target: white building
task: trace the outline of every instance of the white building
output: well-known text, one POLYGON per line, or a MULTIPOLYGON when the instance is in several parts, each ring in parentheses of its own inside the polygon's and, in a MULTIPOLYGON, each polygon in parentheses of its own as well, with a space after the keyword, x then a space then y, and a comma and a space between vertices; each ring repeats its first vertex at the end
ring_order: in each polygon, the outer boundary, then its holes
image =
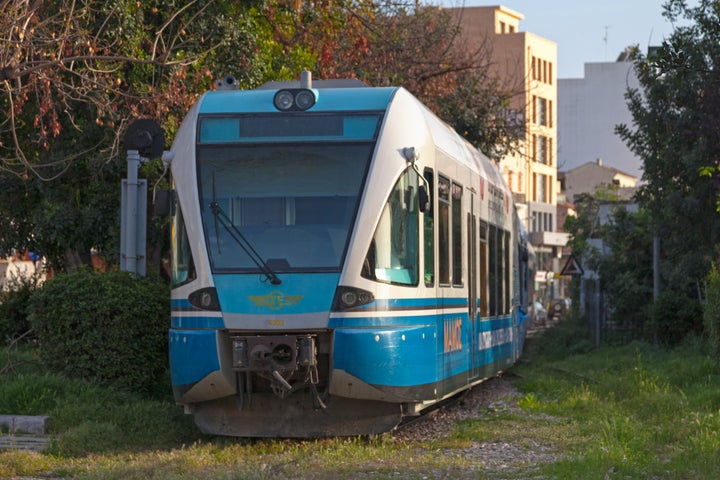
POLYGON ((584 79, 558 79, 558 170, 567 171, 602 157, 605 166, 614 168, 638 178, 642 177, 642 161, 631 152, 624 142, 615 132, 616 125, 625 124, 633 129, 633 120, 625 96, 628 88, 639 88, 639 82, 633 68, 633 63, 628 61, 585 63, 584 79))

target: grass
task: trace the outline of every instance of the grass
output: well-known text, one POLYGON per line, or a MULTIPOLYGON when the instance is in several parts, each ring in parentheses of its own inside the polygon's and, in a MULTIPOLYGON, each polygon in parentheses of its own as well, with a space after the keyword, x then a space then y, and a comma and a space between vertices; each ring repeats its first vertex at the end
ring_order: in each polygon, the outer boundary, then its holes
POLYGON ((13 451, 0 452, 0 478, 18 476, 47 476, 78 479, 244 479, 307 478, 437 479, 444 478, 533 478, 556 479, 598 478, 713 479, 720 477, 720 365, 697 339, 670 350, 642 343, 594 348, 578 336, 576 326, 563 324, 530 341, 524 358, 508 376, 521 394, 508 408, 481 408, 475 418, 459 421, 450 435, 439 440, 401 442, 390 436, 303 441, 293 440, 247 440, 206 436, 197 432, 191 421, 171 399, 168 387, 149 397, 114 391, 41 372, 38 365, 0 377, 0 406, 11 405, 17 414, 49 414, 52 418, 53 443, 44 454, 13 451), (539 461, 497 465, 486 464, 476 446, 485 444, 504 445, 516 452, 532 452, 539 461))

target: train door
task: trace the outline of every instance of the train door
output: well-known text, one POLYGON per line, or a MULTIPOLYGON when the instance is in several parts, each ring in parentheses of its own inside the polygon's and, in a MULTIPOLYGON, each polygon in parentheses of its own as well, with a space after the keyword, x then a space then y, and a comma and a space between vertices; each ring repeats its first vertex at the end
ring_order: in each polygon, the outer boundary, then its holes
POLYGON ((438 350, 441 354, 441 380, 440 393, 444 395, 466 385, 469 374, 468 370, 467 317, 467 301, 465 273, 466 252, 462 249, 465 234, 463 230, 466 221, 463 217, 464 188, 461 184, 442 175, 438 175, 437 188, 437 230, 438 246, 437 250, 438 278, 438 350))
POLYGON ((474 195, 470 194, 470 209, 467 220, 467 247, 468 269, 468 310, 469 332, 469 347, 470 351, 468 356, 469 362, 468 369, 470 380, 474 379, 477 375, 476 367, 477 343, 477 331, 478 327, 477 320, 478 307, 477 288, 477 276, 478 272, 477 263, 477 246, 476 227, 477 221, 474 209, 475 201, 474 195))

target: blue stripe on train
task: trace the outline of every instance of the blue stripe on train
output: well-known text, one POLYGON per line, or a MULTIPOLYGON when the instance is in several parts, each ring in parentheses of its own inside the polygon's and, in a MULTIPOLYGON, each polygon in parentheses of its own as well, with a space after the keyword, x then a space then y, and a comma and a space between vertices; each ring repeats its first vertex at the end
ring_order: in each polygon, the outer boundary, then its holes
POLYGON ((216 316, 211 317, 198 315, 196 316, 177 316, 173 315, 171 318, 171 327, 174 329, 221 329, 225 327, 222 317, 216 316))
POLYGON ((510 358, 514 356, 513 323, 511 316, 475 322, 475 338, 471 339, 471 330, 466 317, 461 315, 462 323, 461 338, 447 343, 445 337, 445 321, 457 319, 457 313, 441 316, 434 315, 402 317, 368 317, 360 319, 333 319, 338 327, 335 331, 334 368, 343 370, 370 384, 400 387, 427 384, 455 376, 476 368, 510 358), (478 336, 491 331, 491 343, 484 344, 478 336), (347 323, 357 326, 372 326, 376 328, 348 328, 347 323), (444 352, 447 345, 458 350, 444 352), (471 357, 471 349, 476 349, 471 357), (387 328, 391 324, 393 328, 387 328))
POLYGON ((361 329, 337 329, 335 333, 334 356, 334 368, 343 370, 370 384, 397 386, 409 386, 429 383, 437 381, 436 327, 431 325, 388 330, 376 329, 371 330, 361 329))
POLYGON ((216 335, 216 330, 171 330, 169 341, 169 352, 171 368, 171 377, 172 385, 177 386, 193 384, 214 371, 219 370, 219 365, 216 335))

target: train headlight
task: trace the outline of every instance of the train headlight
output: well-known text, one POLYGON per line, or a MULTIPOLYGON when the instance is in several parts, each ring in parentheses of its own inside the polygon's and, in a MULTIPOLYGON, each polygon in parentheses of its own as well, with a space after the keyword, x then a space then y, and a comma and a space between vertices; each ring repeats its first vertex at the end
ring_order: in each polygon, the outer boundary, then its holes
POLYGON ((286 90, 281 90, 276 93, 273 101, 274 105, 278 110, 285 111, 289 110, 293 107, 294 101, 294 96, 290 91, 286 90))
POLYGON ((314 94, 311 90, 300 90, 295 96, 295 103, 298 109, 302 110, 306 110, 314 105, 316 100, 314 94))
POLYGON ((219 302, 216 290, 214 287, 208 287, 192 292, 188 297, 188 301, 194 306, 203 310, 218 311, 220 310, 219 302))
POLYGON ((342 311, 350 309, 370 303, 375 300, 372 293, 358 288, 341 286, 337 288, 332 308, 333 311, 342 311))
POLYGON ((358 299, 358 295, 355 291, 347 290, 349 291, 344 291, 341 295, 341 301, 343 305, 347 305, 351 306, 357 304, 358 299))
POLYGON ((313 90, 302 88, 298 89, 283 89, 276 92, 273 101, 274 107, 281 111, 303 111, 309 109, 315 104, 317 99, 313 90))

